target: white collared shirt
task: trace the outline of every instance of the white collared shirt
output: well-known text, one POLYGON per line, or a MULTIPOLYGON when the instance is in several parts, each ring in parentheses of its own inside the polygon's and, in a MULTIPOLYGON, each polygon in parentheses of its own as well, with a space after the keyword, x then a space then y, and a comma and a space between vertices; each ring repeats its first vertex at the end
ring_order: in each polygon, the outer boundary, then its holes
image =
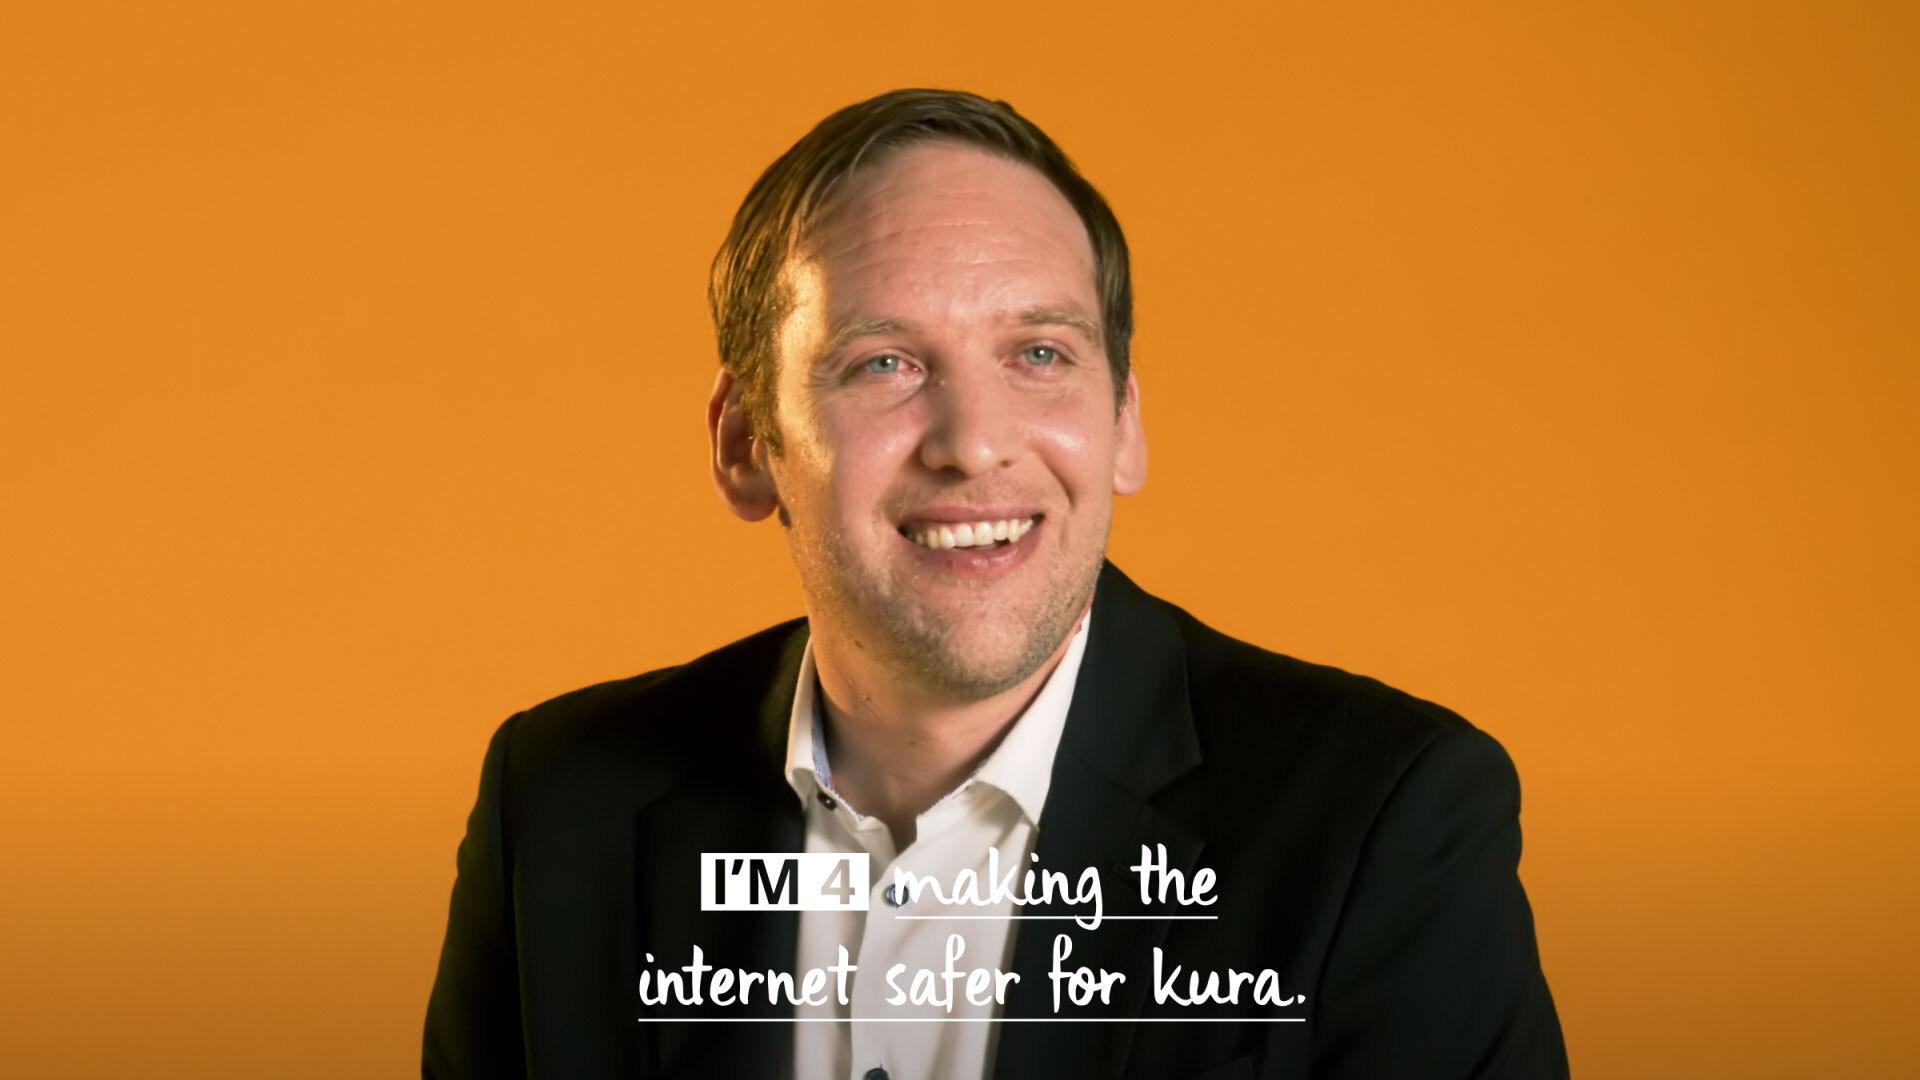
MULTIPOLYGON (((887 901, 896 866, 935 881, 950 893, 961 870, 972 869, 984 885, 1012 871, 1017 882, 1026 869, 1051 779, 1052 768, 1086 646, 1090 608, 1061 660, 1031 704, 976 773, 917 817, 915 841, 898 853, 886 824, 849 806, 833 788, 810 640, 803 654, 787 739, 787 776, 804 807, 807 853, 868 853, 871 867, 869 911, 811 911, 799 913, 797 971, 831 967, 843 946, 858 970, 850 981, 850 1008, 832 1000, 820 1008, 797 1007, 795 1017, 942 1017, 990 1020, 1001 1011, 991 998, 983 1006, 969 1003, 964 979, 956 983, 951 1009, 935 1004, 890 1004, 893 993, 911 994, 914 972, 945 970, 950 936, 958 935, 964 952, 952 964, 957 970, 1010 969, 1015 922, 1009 918, 916 920, 897 916, 943 913, 1005 917, 1018 913, 1010 899, 989 907, 944 907, 928 892, 899 909, 887 901), (906 967, 890 986, 887 972, 897 963, 906 967)), ((864 1023, 850 1022, 794 1024, 795 1076, 860 1080, 879 1067, 896 1080, 989 1077, 999 1025, 986 1022, 934 1023, 864 1023)))

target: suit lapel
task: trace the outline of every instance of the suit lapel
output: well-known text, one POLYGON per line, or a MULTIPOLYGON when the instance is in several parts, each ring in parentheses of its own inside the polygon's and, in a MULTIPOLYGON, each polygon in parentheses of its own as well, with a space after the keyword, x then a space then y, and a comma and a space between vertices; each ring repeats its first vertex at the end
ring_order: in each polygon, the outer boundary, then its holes
MULTIPOLYGON (((693 769, 639 812, 635 894, 639 899, 636 968, 640 971, 672 970, 690 962, 694 945, 701 947, 704 961, 716 967, 788 971, 795 962, 798 919, 795 912, 707 912, 700 905, 700 855, 704 852, 797 852, 804 849, 803 821, 798 802, 783 775, 786 727, 806 633, 803 625, 782 642, 772 664, 755 671, 720 673, 731 685, 713 708, 753 708, 756 722, 728 747, 723 725, 715 723, 710 767, 693 769)), ((650 1043, 639 1060, 652 1061, 656 1075, 782 1075, 792 1052, 790 1024, 678 1024, 670 1022, 640 1024, 639 1041, 650 1043)), ((642 1010, 647 1016, 705 1015, 791 1017, 791 1007, 706 1009, 668 1004, 642 1010)))
MULTIPOLYGON (((1173 914, 1169 905, 1141 906, 1137 875, 1127 868, 1140 860, 1142 846, 1166 845, 1168 865, 1190 875, 1203 848, 1200 836, 1159 810, 1152 796, 1201 760, 1187 688, 1184 639, 1172 616, 1109 563, 1098 582, 1088 645, 1054 767, 1035 847, 1041 867, 1062 872, 1073 882, 1088 867, 1099 872, 1106 915, 1173 914)), ((1164 920, 1114 920, 1088 932, 1072 922, 1027 919, 1018 927, 1012 964, 1019 975, 1004 1014, 1011 1019, 1139 1016, 1149 990, 1151 950, 1162 942, 1170 923, 1164 920), (1063 992, 1059 1013, 1054 1010, 1052 971, 1056 936, 1065 934, 1072 950, 1060 967, 1124 971, 1128 979, 1114 988, 1110 1003, 1075 1006, 1063 992)), ((1016 1022, 1002 1028, 995 1070, 998 1076, 1057 1075, 1063 1067, 1094 1075, 1118 1075, 1124 1066, 1133 1028, 1129 1024, 1016 1022)), ((1061 914, 1087 910, 1057 905, 1028 909, 1022 914, 1061 914)))

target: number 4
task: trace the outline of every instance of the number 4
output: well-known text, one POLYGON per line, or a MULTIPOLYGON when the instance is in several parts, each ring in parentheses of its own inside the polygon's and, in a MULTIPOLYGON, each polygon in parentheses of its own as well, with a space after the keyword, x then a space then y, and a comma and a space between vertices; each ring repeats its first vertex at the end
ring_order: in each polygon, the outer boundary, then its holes
POLYGON ((833 895, 842 906, 850 903, 855 890, 848 880, 851 860, 843 859, 837 862, 821 888, 822 895, 833 895))

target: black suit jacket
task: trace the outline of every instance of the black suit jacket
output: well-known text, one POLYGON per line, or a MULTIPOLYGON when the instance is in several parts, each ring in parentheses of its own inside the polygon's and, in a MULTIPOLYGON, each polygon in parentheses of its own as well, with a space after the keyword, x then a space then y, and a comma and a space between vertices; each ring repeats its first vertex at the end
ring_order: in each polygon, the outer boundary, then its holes
MULTIPOLYGON (((1059 920, 1019 923, 1007 1017, 1051 1017, 1051 943, 1058 932, 1072 935, 1071 963, 1128 972, 1111 1007, 1074 1010, 1072 1016, 1294 1016, 1302 1023, 1015 1023, 1001 1026, 994 1074, 1001 1077, 1549 1078, 1567 1074, 1564 1048, 1519 879, 1518 778, 1499 744, 1452 713, 1366 678, 1284 657, 1224 636, 1137 587, 1109 563, 1099 579, 1088 644, 1035 841, 1042 865, 1070 873, 1100 867, 1108 914, 1142 912, 1131 871, 1143 845, 1166 844, 1173 866, 1215 870, 1218 921, 1109 921, 1091 933, 1059 920), (1303 1001, 1289 1008, 1183 1008, 1155 1003, 1149 961, 1154 946, 1190 971, 1274 969, 1303 1001)), ((432 1077, 774 1077, 790 1071, 791 1024, 640 1022, 639 970, 685 964, 696 942, 714 965, 791 971, 795 961, 797 915, 699 911, 699 852, 803 850, 801 807, 783 774, 785 732, 807 627, 794 620, 680 666, 576 691, 510 718, 492 738, 459 860, 447 935, 426 1018, 423 1074, 432 1077)))

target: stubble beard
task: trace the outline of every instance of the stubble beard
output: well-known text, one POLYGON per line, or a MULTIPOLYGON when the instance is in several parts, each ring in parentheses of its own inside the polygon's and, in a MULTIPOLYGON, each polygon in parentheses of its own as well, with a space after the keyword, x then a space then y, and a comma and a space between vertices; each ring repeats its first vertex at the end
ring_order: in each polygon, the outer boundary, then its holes
POLYGON ((818 611, 836 616, 851 634, 850 644, 875 658, 892 676, 929 694, 954 701, 979 701, 1017 686, 1055 655, 1091 601, 1103 557, 1106 528, 1098 526, 1101 543, 1088 555, 1063 561, 1029 610, 1008 610, 991 597, 991 583, 981 582, 979 606, 965 605, 955 614, 933 610, 922 602, 914 583, 901 577, 913 571, 897 562, 880 570, 860 560, 839 533, 831 531, 812 537, 790 528, 789 543, 804 589, 818 611))

